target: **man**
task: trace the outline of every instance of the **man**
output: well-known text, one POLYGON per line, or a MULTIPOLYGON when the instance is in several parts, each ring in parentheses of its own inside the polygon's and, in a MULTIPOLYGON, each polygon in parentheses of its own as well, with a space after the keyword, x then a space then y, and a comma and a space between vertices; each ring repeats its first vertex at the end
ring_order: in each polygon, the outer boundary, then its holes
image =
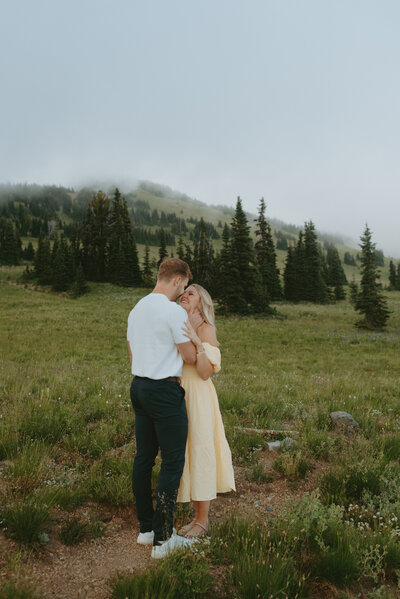
POLYGON ((179 383, 183 363, 196 364, 196 351, 194 346, 183 333, 182 329, 187 319, 187 313, 174 301, 182 294, 192 275, 186 262, 172 258, 163 261, 159 267, 156 286, 151 293, 140 300, 129 314, 127 336, 133 377, 131 388, 131 399, 135 414, 136 454, 133 467, 132 484, 140 527, 140 533, 136 542, 143 544, 153 544, 152 557, 157 558, 164 557, 175 547, 188 541, 176 535, 172 536, 175 502, 184 465, 188 425, 184 392, 179 383), (160 447, 162 460, 156 495, 156 509, 153 508, 151 483, 152 470, 160 447))

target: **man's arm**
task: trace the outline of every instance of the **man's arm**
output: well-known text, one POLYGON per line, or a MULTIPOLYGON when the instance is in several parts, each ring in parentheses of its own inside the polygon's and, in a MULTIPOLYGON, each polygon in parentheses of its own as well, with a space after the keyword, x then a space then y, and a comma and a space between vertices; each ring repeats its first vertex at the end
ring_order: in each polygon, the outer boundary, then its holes
POLYGON ((192 365, 196 364, 196 360, 197 356, 196 353, 196 349, 194 345, 190 340, 188 342, 177 344, 176 345, 181 356, 184 362, 184 363, 192 365))
POLYGON ((128 342, 128 347, 130 359, 130 364, 132 367, 132 354, 129 341, 128 342))

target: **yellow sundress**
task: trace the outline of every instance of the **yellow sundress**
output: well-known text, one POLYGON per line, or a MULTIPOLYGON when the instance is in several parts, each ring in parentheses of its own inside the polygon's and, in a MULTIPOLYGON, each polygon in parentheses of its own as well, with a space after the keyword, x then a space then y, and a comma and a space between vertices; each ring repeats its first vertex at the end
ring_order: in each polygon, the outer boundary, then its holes
MULTIPOLYGON (((204 381, 197 372, 196 366, 184 364, 181 379, 181 385, 185 390, 185 395, 189 424, 184 467, 177 498, 177 502, 188 502, 192 500, 203 501, 215 499, 218 493, 228 492, 235 489, 234 475, 230 448, 226 439, 216 391, 210 378, 204 381)), ((221 354, 218 348, 208 343, 203 343, 206 355, 212 364, 215 373, 221 369, 221 354)))

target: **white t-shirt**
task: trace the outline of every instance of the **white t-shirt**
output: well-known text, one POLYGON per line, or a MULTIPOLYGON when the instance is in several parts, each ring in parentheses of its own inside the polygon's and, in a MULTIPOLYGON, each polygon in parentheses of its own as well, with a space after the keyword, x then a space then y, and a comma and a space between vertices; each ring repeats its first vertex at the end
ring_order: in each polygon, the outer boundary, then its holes
POLYGON ((176 345, 190 341, 183 333, 182 328, 187 320, 187 313, 183 308, 174 302, 169 300, 166 295, 158 293, 151 293, 139 301, 131 311, 128 318, 127 339, 130 345, 132 356, 132 374, 153 379, 162 379, 171 376, 180 376, 182 372, 183 361, 176 345))

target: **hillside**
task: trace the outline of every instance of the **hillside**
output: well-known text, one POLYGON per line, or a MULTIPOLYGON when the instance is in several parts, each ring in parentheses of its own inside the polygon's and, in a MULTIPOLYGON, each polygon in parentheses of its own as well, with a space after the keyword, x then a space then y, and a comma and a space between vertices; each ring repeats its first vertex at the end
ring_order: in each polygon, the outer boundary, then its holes
MULTIPOLYGON (((169 253, 174 252, 180 233, 186 243, 193 240, 196 224, 202 218, 213 227, 213 247, 218 251, 221 246, 221 234, 224 223, 230 224, 234 211, 232 207, 217 205, 208 205, 167 187, 148 182, 140 182, 135 189, 123 189, 135 231, 139 254, 143 255, 145 245, 149 245, 151 258, 158 258, 158 233, 161 227, 167 232, 167 246, 169 253)), ((47 230, 47 222, 55 221, 57 229, 69 235, 71 228, 81 223, 85 215, 88 204, 97 190, 102 189, 111 197, 116 186, 111 184, 95 185, 77 190, 57 186, 21 185, 2 185, 0 187, 0 215, 7 216, 25 224, 19 229, 24 248, 31 241, 34 247, 41 227, 47 230)), ((277 248, 277 263, 282 273, 286 257, 286 246, 296 240, 301 228, 272 218, 270 223, 273 230, 275 244, 277 248)), ((342 262, 346 251, 356 260, 358 249, 351 246, 351 242, 338 235, 318 233, 319 240, 325 248, 328 243, 337 246, 342 262)), ((343 264, 348 280, 360 278, 358 266, 343 264)), ((385 257, 381 273, 383 284, 388 282, 390 258, 385 257)), ((248 220, 253 229, 256 215, 248 214, 248 220)))

